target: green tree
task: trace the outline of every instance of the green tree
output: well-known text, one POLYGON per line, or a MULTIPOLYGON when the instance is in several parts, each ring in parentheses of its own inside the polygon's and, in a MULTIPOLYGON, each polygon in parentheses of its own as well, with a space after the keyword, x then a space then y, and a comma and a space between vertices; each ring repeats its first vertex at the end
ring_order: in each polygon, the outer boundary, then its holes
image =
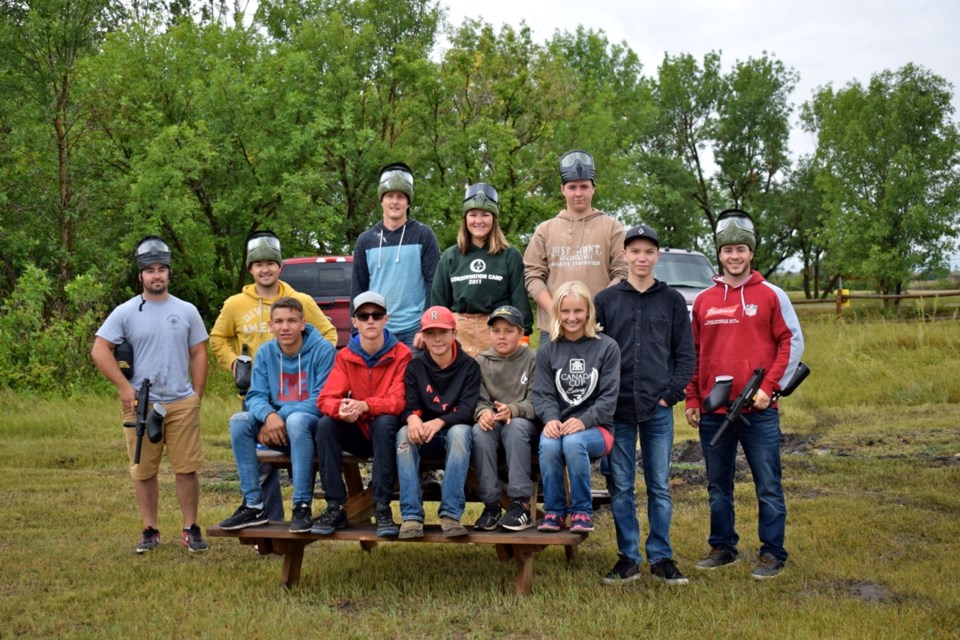
POLYGON ((832 87, 821 88, 803 108, 804 127, 817 135, 816 159, 822 166, 816 181, 823 194, 829 252, 844 274, 870 281, 878 293, 899 294, 916 270, 941 268, 956 236, 960 213, 960 135, 953 117, 950 86, 944 79, 912 63, 896 70, 876 73, 866 87, 854 81, 836 92, 832 87))

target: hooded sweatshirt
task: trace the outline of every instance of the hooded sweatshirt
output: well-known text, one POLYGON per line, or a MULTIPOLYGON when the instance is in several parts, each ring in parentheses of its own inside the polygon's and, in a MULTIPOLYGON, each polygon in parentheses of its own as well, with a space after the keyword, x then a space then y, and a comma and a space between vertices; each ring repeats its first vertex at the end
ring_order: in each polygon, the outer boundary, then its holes
POLYGON ((561 336, 555 341, 548 341, 539 347, 536 358, 536 376, 533 389, 533 401, 536 414, 544 424, 552 420, 564 421, 572 416, 582 420, 586 428, 601 426, 608 428, 612 427, 619 389, 620 373, 620 351, 616 342, 602 333, 595 338, 582 337, 572 342, 561 336))
POLYGON ((453 342, 454 360, 444 368, 439 367, 426 350, 412 360, 406 370, 405 379, 406 405, 400 419, 405 423, 410 414, 416 414, 425 422, 439 417, 447 427, 457 424, 472 424, 481 382, 480 368, 476 361, 464 352, 458 342, 453 342))
POLYGON ((405 224, 393 231, 388 229, 380 222, 360 234, 355 245, 351 293, 351 299, 366 291, 375 291, 384 297, 389 313, 387 328, 396 335, 418 329, 421 314, 430 306, 430 293, 440 254, 437 239, 429 227, 409 217, 405 224))
POLYGON ((616 285, 603 290, 595 296, 597 320, 604 328, 604 333, 615 340, 621 349, 620 389, 615 416, 615 421, 635 424, 653 416, 661 399, 670 407, 684 398, 684 390, 694 372, 695 356, 689 316, 684 298, 680 293, 659 280, 641 293, 625 278, 616 285))
POLYGON ((270 299, 263 298, 257 293, 255 283, 244 286, 241 292, 228 298, 225 302, 210 334, 210 344, 219 362, 227 371, 231 370, 233 363, 241 353, 243 343, 248 346, 249 354, 253 358, 261 345, 274 337, 269 327, 270 315, 270 305, 281 297, 287 296, 295 298, 303 304, 304 318, 307 323, 314 326, 334 347, 337 343, 337 331, 310 296, 299 292, 281 280, 278 295, 270 299))
MULTIPOLYGON (((795 372, 804 348, 803 336, 794 308, 783 291, 765 280, 760 273, 753 271, 747 280, 738 287, 730 287, 721 276, 714 277, 715 286, 701 292, 694 301, 692 316, 693 335, 697 359, 693 378, 686 388, 686 408, 701 408, 703 399, 710 393, 717 375, 733 375, 731 399, 738 396, 756 368, 764 368, 766 373, 759 387, 770 396, 788 382, 795 372)), ((726 413, 726 408, 720 408, 717 413, 726 413)))
POLYGON ((365 438, 370 439, 370 425, 373 419, 381 415, 400 415, 405 405, 404 373, 412 357, 410 349, 385 329, 383 347, 375 354, 368 354, 361 348, 359 336, 353 336, 346 346, 337 353, 332 370, 318 398, 319 412, 338 420, 340 403, 345 397, 365 401, 369 406, 369 411, 359 417, 357 423, 365 438))
POLYGON ((254 362, 251 386, 246 396, 246 408, 262 424, 273 411, 285 420, 293 413, 302 412, 318 416, 317 399, 333 365, 335 347, 321 337, 317 330, 307 323, 303 335, 303 343, 299 352, 291 356, 284 354, 276 340, 271 340, 262 345, 254 362))
MULTIPOLYGON (((594 210, 581 220, 575 220, 564 210, 555 217, 538 225, 524 253, 525 279, 526 289, 534 302, 542 292, 547 290, 552 294, 562 283, 573 280, 584 281, 593 296, 627 276, 627 268, 622 255, 625 230, 620 222, 598 210, 594 210)), ((549 312, 537 306, 537 326, 542 330, 549 326, 549 312)))
POLYGON ((476 359, 480 367, 482 380, 479 397, 474 417, 486 410, 497 412, 492 402, 496 401, 508 405, 512 416, 533 420, 537 418, 533 407, 532 392, 536 360, 536 352, 525 345, 520 344, 516 352, 508 356, 502 356, 491 348, 478 355, 476 359))

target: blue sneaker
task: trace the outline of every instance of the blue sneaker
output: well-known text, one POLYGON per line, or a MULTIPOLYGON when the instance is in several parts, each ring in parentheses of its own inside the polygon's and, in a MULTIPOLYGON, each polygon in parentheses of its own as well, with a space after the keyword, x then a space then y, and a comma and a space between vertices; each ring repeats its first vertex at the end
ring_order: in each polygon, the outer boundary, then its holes
POLYGON ((556 532, 562 530, 564 523, 564 519, 559 514, 551 512, 547 512, 544 516, 538 523, 537 527, 538 531, 547 532, 556 532))

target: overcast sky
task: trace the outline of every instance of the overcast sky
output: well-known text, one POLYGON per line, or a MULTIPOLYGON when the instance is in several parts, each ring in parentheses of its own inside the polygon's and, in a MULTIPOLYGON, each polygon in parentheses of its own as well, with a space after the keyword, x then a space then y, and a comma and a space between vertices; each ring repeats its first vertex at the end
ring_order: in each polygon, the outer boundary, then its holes
POLYGON ((793 154, 813 152, 814 141, 797 126, 799 105, 808 100, 816 88, 830 84, 839 89, 854 79, 866 85, 873 74, 885 70, 896 70, 911 61, 948 80, 953 86, 954 121, 960 111, 960 3, 956 0, 859 0, 666 0, 442 0, 451 23, 458 26, 465 17, 478 18, 499 28, 504 23, 517 27, 523 21, 531 28, 535 42, 545 42, 556 30, 574 32, 578 24, 593 30, 602 30, 613 44, 623 41, 640 57, 645 75, 653 77, 665 54, 691 53, 700 62, 709 51, 721 51, 723 68, 728 69, 736 61, 769 53, 799 73, 800 79, 792 99, 795 106, 790 148, 793 154))

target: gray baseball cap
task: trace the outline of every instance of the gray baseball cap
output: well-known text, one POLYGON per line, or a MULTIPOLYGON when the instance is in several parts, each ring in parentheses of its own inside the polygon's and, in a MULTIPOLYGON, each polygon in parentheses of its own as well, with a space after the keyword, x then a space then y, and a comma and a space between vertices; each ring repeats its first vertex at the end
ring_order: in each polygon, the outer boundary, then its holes
POLYGON ((372 291, 367 291, 356 296, 353 301, 353 305, 354 313, 365 304, 373 304, 387 311, 386 303, 384 297, 379 293, 372 291))

